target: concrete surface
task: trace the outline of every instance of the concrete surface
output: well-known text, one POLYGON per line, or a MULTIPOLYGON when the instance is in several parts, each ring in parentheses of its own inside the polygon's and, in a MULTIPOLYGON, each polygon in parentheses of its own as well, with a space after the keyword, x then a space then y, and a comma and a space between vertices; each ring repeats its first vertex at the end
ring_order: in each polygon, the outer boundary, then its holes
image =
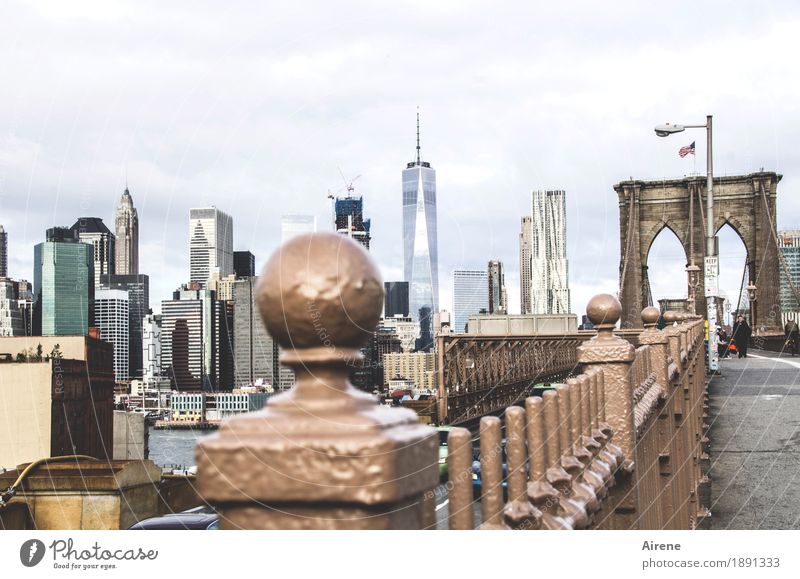
POLYGON ((709 416, 711 448, 712 529, 800 529, 800 359, 782 354, 751 349, 746 359, 721 359, 722 375, 714 378, 709 385, 709 416))

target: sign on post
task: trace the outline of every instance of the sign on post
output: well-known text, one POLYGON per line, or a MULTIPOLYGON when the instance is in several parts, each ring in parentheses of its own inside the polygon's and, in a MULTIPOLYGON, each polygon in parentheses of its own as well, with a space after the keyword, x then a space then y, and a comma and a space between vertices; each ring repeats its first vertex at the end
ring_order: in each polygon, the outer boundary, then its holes
POLYGON ((718 281, 719 271, 719 258, 716 256, 706 256, 704 259, 704 281, 707 310, 708 330, 708 367, 711 372, 715 372, 719 370, 718 342, 716 333, 717 325, 717 318, 716 297, 719 293, 718 281))

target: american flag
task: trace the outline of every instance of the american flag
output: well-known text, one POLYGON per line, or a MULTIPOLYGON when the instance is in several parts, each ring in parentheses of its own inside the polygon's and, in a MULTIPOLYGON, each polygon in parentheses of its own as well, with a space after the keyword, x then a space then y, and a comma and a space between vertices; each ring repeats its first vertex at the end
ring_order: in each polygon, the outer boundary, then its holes
POLYGON ((682 147, 679 150, 679 156, 682 158, 690 154, 694 155, 695 153, 695 142, 692 142, 690 145, 682 147))

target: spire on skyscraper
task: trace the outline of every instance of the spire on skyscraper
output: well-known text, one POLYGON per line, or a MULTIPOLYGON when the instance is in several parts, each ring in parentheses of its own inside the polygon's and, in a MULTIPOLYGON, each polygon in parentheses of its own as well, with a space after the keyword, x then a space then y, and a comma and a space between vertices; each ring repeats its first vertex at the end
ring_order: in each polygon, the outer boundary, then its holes
POLYGON ((420 154, 420 134, 419 107, 417 107, 416 120, 416 130, 417 128, 416 137, 416 164, 419 165, 421 161, 420 154))

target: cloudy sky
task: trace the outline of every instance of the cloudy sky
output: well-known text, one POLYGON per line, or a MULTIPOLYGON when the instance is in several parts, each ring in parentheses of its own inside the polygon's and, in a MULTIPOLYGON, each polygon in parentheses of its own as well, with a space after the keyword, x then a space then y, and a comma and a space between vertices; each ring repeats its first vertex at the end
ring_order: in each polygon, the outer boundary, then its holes
MULTIPOLYGON (((331 223, 327 191, 343 192, 343 175, 353 178, 373 224, 373 252, 387 280, 402 278, 401 171, 414 154, 414 112, 421 107, 423 157, 437 169, 442 305, 449 308, 453 268, 483 268, 490 258, 505 261, 512 311, 519 311, 518 220, 529 210, 531 189, 560 188, 567 190, 568 248, 574 311, 581 313, 594 292, 616 292, 619 260, 617 197, 612 184, 627 178, 672 178, 703 170, 706 150, 702 131, 658 140, 651 128, 661 122, 701 123, 707 113, 715 116, 715 173, 738 174, 763 168, 784 174, 779 190, 779 228, 800 225, 798 124, 800 120, 800 7, 792 2, 749 3, 672 1, 655 8, 642 1, 573 3, 439 1, 345 2, 166 2, 95 0, 4 1, 0 22, 0 221, 9 233, 10 276, 32 279, 33 245, 43 240, 46 227, 71 224, 80 216, 99 216, 112 225, 114 209, 127 180, 141 219, 141 271, 151 275, 151 301, 155 305, 188 277, 188 208, 214 204, 234 216, 234 248, 254 251, 259 267, 278 245, 282 213, 315 213, 322 226, 331 223), (698 158, 679 159, 676 150, 696 139, 698 158)), ((652 283, 655 298, 682 293, 684 258, 676 240, 662 234, 654 246, 651 268, 663 272, 652 283)), ((722 287, 736 293, 745 256, 742 244, 730 230, 722 234, 722 287)))

